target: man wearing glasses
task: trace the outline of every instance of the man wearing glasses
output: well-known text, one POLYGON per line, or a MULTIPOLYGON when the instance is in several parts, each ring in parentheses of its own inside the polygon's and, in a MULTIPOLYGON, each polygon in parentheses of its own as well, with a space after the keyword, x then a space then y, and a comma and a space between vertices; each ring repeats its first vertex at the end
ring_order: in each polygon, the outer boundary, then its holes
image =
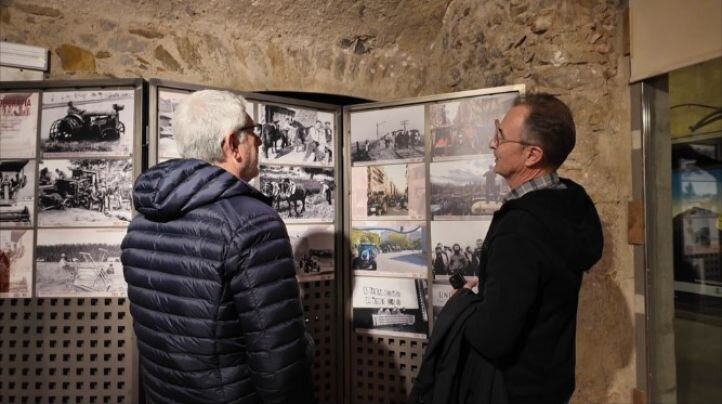
MULTIPOLYGON (((495 171, 505 179, 511 190, 505 197, 502 207, 496 212, 482 247, 479 271, 479 298, 475 311, 465 324, 464 337, 474 350, 493 363, 502 371, 510 403, 561 404, 569 400, 575 388, 575 340, 578 299, 583 273, 600 259, 603 245, 601 224, 593 202, 582 187, 569 179, 559 178, 557 171, 575 146, 576 130, 570 109, 560 100, 550 94, 533 94, 517 98, 501 122, 496 121, 496 132, 489 145, 495 156, 495 171)), ((475 282, 468 282, 465 286, 470 294, 475 282)))
POLYGON ((261 129, 246 112, 246 102, 242 97, 219 91, 198 91, 179 104, 173 116, 174 136, 182 158, 161 163, 140 175, 135 184, 133 196, 138 215, 131 223, 122 245, 122 261, 138 345, 142 391, 149 403, 314 403, 310 343, 306 338, 303 315, 292 252, 285 226, 264 195, 248 183, 259 173, 258 162, 261 129))

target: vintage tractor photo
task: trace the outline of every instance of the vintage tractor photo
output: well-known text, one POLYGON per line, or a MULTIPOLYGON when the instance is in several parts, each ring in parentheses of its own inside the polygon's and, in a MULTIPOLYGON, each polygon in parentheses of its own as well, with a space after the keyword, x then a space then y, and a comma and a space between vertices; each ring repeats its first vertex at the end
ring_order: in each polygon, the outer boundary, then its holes
POLYGON ((114 141, 119 139, 121 134, 125 132, 125 124, 119 120, 119 111, 124 109, 124 105, 113 104, 112 111, 89 111, 81 110, 69 103, 68 111, 66 116, 53 122, 50 129, 49 139, 52 141, 114 141))

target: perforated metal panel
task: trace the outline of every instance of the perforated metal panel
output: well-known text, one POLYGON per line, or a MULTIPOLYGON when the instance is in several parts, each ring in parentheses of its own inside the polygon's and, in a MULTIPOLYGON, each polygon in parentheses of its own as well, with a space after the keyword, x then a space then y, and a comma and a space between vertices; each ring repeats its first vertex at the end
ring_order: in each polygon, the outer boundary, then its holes
POLYGON ((384 336, 355 334, 352 341, 351 366, 352 372, 351 401, 356 404, 369 403, 400 404, 407 403, 413 380, 417 375, 426 344, 426 340, 384 336))
POLYGON ((47 298, 30 300, 10 299, 0 300, 0 396, 0 403, 132 403, 134 382, 131 317, 128 312, 128 300, 121 298, 47 298))

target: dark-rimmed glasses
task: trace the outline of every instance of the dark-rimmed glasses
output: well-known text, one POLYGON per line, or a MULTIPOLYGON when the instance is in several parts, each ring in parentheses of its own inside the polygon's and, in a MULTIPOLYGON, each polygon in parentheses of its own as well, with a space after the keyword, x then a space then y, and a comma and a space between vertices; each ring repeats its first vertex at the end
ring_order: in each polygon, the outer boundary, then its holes
POLYGON ((249 125, 245 126, 238 129, 236 133, 249 132, 254 138, 256 146, 260 146, 262 143, 261 135, 262 133, 262 124, 255 123, 257 124, 249 125))
POLYGON ((513 143, 520 144, 526 146, 539 146, 530 142, 510 140, 505 139, 504 134, 500 126, 499 120, 495 118, 494 122, 495 126, 495 133, 493 137, 493 142, 497 147, 503 144, 508 143, 513 143))

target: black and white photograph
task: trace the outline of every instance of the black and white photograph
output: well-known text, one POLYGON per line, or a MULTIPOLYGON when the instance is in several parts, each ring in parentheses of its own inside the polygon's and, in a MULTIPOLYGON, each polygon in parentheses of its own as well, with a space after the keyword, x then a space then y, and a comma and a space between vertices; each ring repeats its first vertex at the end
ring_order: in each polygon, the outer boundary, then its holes
POLYGON ((39 101, 39 94, 35 92, 0 93, 0 158, 4 159, 17 158, 34 158, 36 154, 36 149, 39 101))
POLYGON ((354 330, 361 333, 418 338, 426 338, 428 334, 428 324, 429 320, 427 304, 428 298, 428 281, 424 279, 357 276, 353 278, 353 292, 352 301, 354 330))
POLYGON ((336 186, 333 169, 324 167, 283 166, 276 165, 260 165, 259 188, 263 194, 272 199, 273 206, 285 222, 308 222, 319 221, 326 222, 335 220, 335 190, 336 186))
POLYGON ((135 131, 135 105, 134 90, 117 89, 119 90, 90 90, 55 92, 44 92, 42 99, 41 130, 41 149, 44 157, 89 157, 130 156, 133 151, 133 142, 135 131))
POLYGON ((494 153, 489 147, 489 143, 495 132, 494 119, 501 120, 506 112, 510 109, 517 92, 488 95, 455 101, 433 104, 429 105, 429 113, 432 148, 432 155, 435 160, 442 160, 446 157, 456 158, 454 157, 494 153))
POLYGON ((380 276, 405 276, 421 278, 427 278, 428 272, 427 256, 426 252, 428 240, 425 221, 401 221, 395 222, 386 221, 382 222, 353 222, 351 231, 352 267, 355 275, 380 276))
POLYGON ((435 279, 448 279, 449 276, 459 272, 466 277, 477 277, 483 242, 491 222, 490 220, 466 220, 462 221, 431 221, 431 241, 432 249, 431 254, 432 270, 435 279))
POLYGON ((33 231, 26 229, 15 229, 11 230, 0 230, 0 298, 28 298, 32 296, 33 253, 33 231))
MULTIPOLYGON (((435 279, 432 284, 432 288, 431 296, 432 294, 433 317, 435 321, 441 311, 451 296, 455 291, 448 281, 449 280, 443 280, 435 279)), ((478 286, 475 286, 472 290, 476 293, 478 293, 478 286)))
POLYGON ((495 161, 492 154, 483 158, 430 163, 431 201, 431 210, 432 220, 445 219, 457 219, 469 216, 489 216, 499 209, 503 201, 503 198, 509 190, 507 183, 502 177, 494 172, 495 161))
POLYGON ((400 164, 376 166, 352 167, 352 210, 353 220, 377 218, 387 220, 417 220, 425 218, 426 185, 424 164, 419 163, 415 164, 400 164))
POLYGON ((408 162, 418 162, 423 160, 425 154, 424 111, 424 105, 414 105, 380 110, 351 112, 351 142, 352 164, 357 165, 374 164, 403 161, 408 162))
POLYGON ((38 193, 38 222, 40 226, 122 226, 130 223, 132 211, 131 199, 132 185, 132 162, 128 159, 94 159, 72 160, 60 159, 62 160, 41 160, 39 164, 38 193))
POLYGON ((323 279, 328 279, 332 277, 334 272, 335 226, 331 224, 327 225, 316 225, 295 224, 286 226, 292 247, 297 276, 300 282, 323 279))
POLYGON ((262 104, 260 108, 258 123, 262 124, 261 135, 262 144, 260 156, 261 162, 268 162, 299 165, 326 166, 332 166, 336 132, 334 114, 329 112, 286 106, 262 104))
POLYGON ((173 114, 178 104, 190 94, 190 92, 172 91, 171 90, 159 89, 158 94, 158 120, 157 124, 158 130, 158 159, 163 161, 180 157, 173 134, 172 121, 173 114))
POLYGON ((36 160, 22 159, 16 160, 0 160, 0 227, 28 227, 32 226, 34 207, 35 177, 35 168, 36 160))
POLYGON ((127 285, 124 279, 120 257, 120 247, 126 229, 42 229, 38 231, 36 254, 36 297, 125 297, 127 293, 127 285))

